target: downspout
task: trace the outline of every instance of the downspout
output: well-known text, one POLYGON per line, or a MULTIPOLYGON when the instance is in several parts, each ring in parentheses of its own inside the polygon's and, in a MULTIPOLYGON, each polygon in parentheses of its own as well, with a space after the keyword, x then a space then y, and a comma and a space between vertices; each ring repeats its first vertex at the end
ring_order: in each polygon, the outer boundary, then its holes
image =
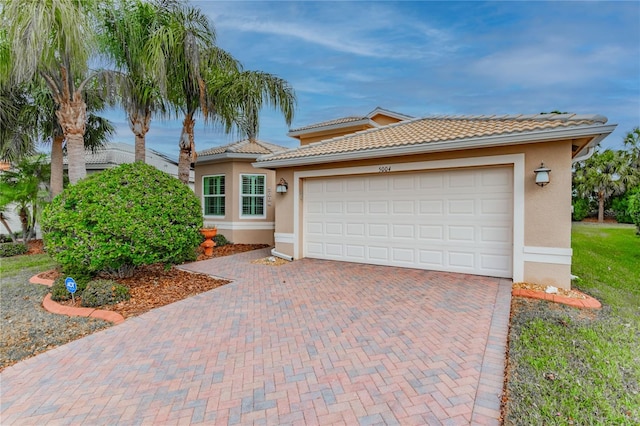
POLYGON ((273 256, 278 257, 288 261, 292 261, 294 260, 293 257, 279 252, 275 250, 275 248, 271 250, 272 257, 273 256))

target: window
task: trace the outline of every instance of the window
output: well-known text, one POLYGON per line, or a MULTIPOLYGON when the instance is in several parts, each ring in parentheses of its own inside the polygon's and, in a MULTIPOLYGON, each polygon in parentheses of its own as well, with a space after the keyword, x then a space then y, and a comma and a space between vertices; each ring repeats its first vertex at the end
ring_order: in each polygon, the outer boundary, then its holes
POLYGON ((266 217, 265 210, 265 195, 266 191, 265 187, 266 179, 266 175, 241 175, 241 217, 247 218, 251 217, 256 218, 262 218, 266 217))
POLYGON ((225 175, 218 175, 216 176, 207 176, 203 177, 203 192, 204 216, 225 216, 225 175))

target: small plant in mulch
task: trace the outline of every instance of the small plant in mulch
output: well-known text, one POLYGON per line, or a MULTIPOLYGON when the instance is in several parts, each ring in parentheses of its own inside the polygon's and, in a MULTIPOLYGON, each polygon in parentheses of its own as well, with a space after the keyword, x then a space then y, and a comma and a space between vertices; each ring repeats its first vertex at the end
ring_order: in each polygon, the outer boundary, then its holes
POLYGON ((99 279, 89 282, 87 286, 82 293, 82 300, 81 305, 85 307, 96 307, 114 304, 122 301, 129 300, 130 296, 128 288, 114 281, 110 280, 99 279))

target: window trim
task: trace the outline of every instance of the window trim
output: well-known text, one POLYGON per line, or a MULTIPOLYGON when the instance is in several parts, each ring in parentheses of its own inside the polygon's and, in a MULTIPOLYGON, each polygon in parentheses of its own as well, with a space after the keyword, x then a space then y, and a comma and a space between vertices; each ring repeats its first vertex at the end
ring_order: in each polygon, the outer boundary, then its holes
POLYGON ((213 174, 211 175, 202 175, 202 189, 201 193, 202 197, 202 208, 203 216, 207 218, 226 218, 227 208, 226 198, 227 192, 227 185, 226 178, 225 174, 213 174), (224 178, 224 194, 220 195, 205 195, 205 178, 220 177, 224 178), (205 199, 211 197, 222 198, 224 203, 224 207, 225 215, 216 215, 206 214, 206 210, 205 199))
POLYGON ((258 173, 241 173, 239 176, 239 215, 238 215, 240 219, 266 219, 267 215, 267 203, 266 205, 267 197, 266 198, 267 190, 267 175, 258 173), (264 190, 263 194, 243 194, 243 176, 262 176, 264 179, 264 190), (243 214, 243 197, 261 197, 263 200, 263 215, 249 215, 243 214))

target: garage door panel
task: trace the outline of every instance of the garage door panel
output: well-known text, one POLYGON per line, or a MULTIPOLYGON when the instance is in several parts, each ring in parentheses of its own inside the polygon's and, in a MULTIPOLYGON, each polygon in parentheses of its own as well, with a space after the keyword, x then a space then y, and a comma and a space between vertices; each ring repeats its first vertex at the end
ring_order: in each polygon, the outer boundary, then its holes
POLYGON ((329 236, 335 237, 339 237, 343 235, 343 227, 342 223, 335 223, 327 222, 325 226, 325 234, 329 236))
POLYGON ((414 200, 398 200, 396 201, 392 201, 392 211, 394 215, 414 215, 414 200))
POLYGON ((368 246, 368 258, 372 260, 383 261, 387 262, 389 259, 389 248, 381 246, 368 246))
POLYGON ((389 203, 386 201, 379 201, 376 200, 372 201, 368 201, 367 205, 368 209, 368 214, 374 215, 379 214, 388 214, 389 210, 389 203))
POLYGON ((428 240, 435 241, 443 241, 444 237, 444 226, 440 225, 419 225, 419 234, 418 239, 428 240))
POLYGON ((461 242, 465 241, 468 242, 472 242, 476 240, 475 233, 475 228, 472 226, 449 226, 447 230, 448 232, 448 237, 449 241, 461 242))
POLYGON ((511 240, 511 228, 504 226, 499 227, 497 226, 481 226, 480 230, 481 236, 482 241, 488 242, 492 242, 509 243, 511 240))
POLYGON ((404 238, 413 240, 416 236, 415 235, 415 230, 414 225, 394 224, 392 227, 392 238, 404 238))
POLYGON ((369 224, 368 229, 368 234, 366 234, 370 237, 375 237, 388 238, 389 234, 389 225, 387 224, 369 224))
POLYGON ((324 249, 326 254, 329 256, 335 256, 339 257, 343 256, 343 245, 341 244, 329 243, 325 243, 324 249))
POLYGON ((364 214, 365 212, 365 202, 363 201, 349 201, 346 205, 346 213, 351 214, 364 214))
POLYGON ((407 264, 407 266, 415 264, 415 250, 412 249, 394 248, 392 250, 392 261, 399 263, 403 263, 407 264))
POLYGON ((347 223, 346 226, 346 231, 345 235, 349 237, 363 237, 365 236, 365 232, 366 226, 364 223, 347 223))
POLYGON ((470 216, 474 215, 475 211, 475 203, 473 199, 463 199, 461 200, 450 200, 448 203, 448 214, 455 215, 466 215, 470 216))
POLYGON ((466 268, 473 269, 475 265, 475 253, 471 251, 466 252, 464 251, 449 251, 447 254, 448 265, 453 266, 457 268, 466 268))
POLYGON ((419 208, 418 212, 422 215, 434 215, 438 216, 443 214, 444 208, 444 202, 441 200, 419 200, 419 208))
POLYGON ((312 179, 305 181, 303 205, 304 217, 303 256, 339 260, 506 277, 511 277, 512 259, 512 216, 513 204, 511 167, 457 170, 395 175, 388 173, 370 176, 312 179))
POLYGON ((361 260, 365 260, 366 247, 364 244, 360 245, 348 244, 350 245, 346 245, 346 253, 349 258, 357 259, 363 261, 361 260))

